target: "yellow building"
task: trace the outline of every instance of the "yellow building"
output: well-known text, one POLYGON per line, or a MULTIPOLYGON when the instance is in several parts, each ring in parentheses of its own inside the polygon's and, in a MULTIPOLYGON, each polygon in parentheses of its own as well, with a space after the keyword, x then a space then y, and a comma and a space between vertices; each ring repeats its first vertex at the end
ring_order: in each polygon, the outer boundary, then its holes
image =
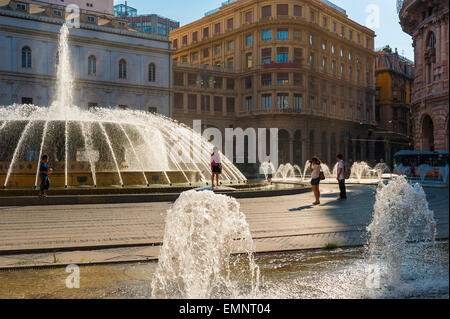
POLYGON ((377 131, 374 131, 374 138, 376 138, 376 154, 382 154, 389 164, 392 160, 393 156, 398 150, 412 149, 412 124, 410 120, 411 116, 411 98, 413 93, 414 73, 414 67, 413 62, 399 55, 396 49, 394 53, 388 46, 377 53, 376 66, 376 98, 375 115, 377 123, 377 131))
POLYGON ((316 0, 295 0, 273 1, 240 0, 232 1, 209 13, 205 17, 174 30, 170 35, 173 50, 174 72, 174 118, 191 126, 194 119, 199 119, 223 131, 226 127, 275 127, 279 128, 280 163, 287 162, 302 164, 314 154, 318 155, 328 163, 334 162, 336 153, 343 153, 348 160, 363 160, 374 159, 374 146, 367 141, 370 128, 375 126, 375 91, 374 70, 376 54, 373 49, 375 35, 373 31, 349 19, 344 10, 328 2, 316 0))

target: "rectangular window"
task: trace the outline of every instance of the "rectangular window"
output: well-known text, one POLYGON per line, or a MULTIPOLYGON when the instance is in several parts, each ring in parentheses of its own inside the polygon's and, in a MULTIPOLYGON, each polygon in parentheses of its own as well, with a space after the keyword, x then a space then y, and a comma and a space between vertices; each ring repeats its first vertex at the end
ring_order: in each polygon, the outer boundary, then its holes
POLYGON ((248 96, 245 98, 245 102, 246 110, 247 112, 251 112, 252 110, 252 96, 248 96))
POLYGON ((174 72, 174 85, 179 86, 184 86, 184 74, 181 72, 174 72))
POLYGON ((262 30, 262 41, 264 41, 271 40, 272 38, 272 31, 270 30, 262 30))
POLYGON ((223 85, 223 78, 221 77, 214 77, 214 88, 217 89, 222 89, 223 85))
POLYGON ((336 32, 337 30, 337 26, 336 22, 333 22, 332 25, 332 32, 336 32))
POLYGON ((315 98, 314 96, 310 96, 310 107, 312 111, 314 111, 315 105, 315 98))
POLYGON ((288 15, 288 4, 277 4, 277 15, 288 15))
POLYGON ((252 45, 252 37, 251 35, 247 35, 246 40, 246 45, 248 46, 252 45))
POLYGON ((323 113, 327 113, 327 101, 325 98, 323 101, 323 113))
POLYGON ((285 85, 289 84, 289 74, 287 73, 277 73, 277 84, 280 85, 285 85))
POLYGON ((197 61, 198 59, 198 52, 194 52, 193 54, 192 52, 191 59, 193 61, 197 61))
POLYGON ((270 86, 272 83, 272 77, 270 73, 266 74, 262 74, 261 77, 261 85, 264 86, 270 86))
POLYGON ((215 49, 215 55, 220 55, 221 53, 221 45, 216 45, 214 51, 215 49))
POLYGON ((196 86, 197 84, 197 75, 195 74, 188 74, 188 86, 196 86))
POLYGON ((229 30, 233 30, 233 18, 231 18, 227 20, 227 29, 229 30))
POLYGON ((209 37, 209 28, 207 27, 203 29, 203 37, 204 39, 209 37))
POLYGON ((22 11, 26 11, 27 9, 27 8, 26 4, 20 3, 16 3, 16 9, 22 11))
POLYGON ((324 58, 322 60, 322 69, 325 73, 327 70, 327 60, 328 59, 324 58))
POLYGON ((178 39, 174 39, 172 42, 172 49, 177 50, 178 48, 178 39))
POLYGON ((235 82, 234 79, 228 78, 227 78, 226 82, 226 86, 227 90, 234 90, 235 86, 235 82))
POLYGON ((185 108, 184 107, 183 100, 183 93, 174 93, 174 108, 181 109, 185 108))
POLYGON ((284 63, 288 62, 289 58, 288 54, 289 52, 289 48, 287 47, 278 47, 277 50, 277 63, 284 63))
POLYGON ((322 24, 324 28, 327 28, 327 17, 323 17, 323 19, 322 24))
POLYGON ((294 16, 300 16, 298 17, 302 16, 302 7, 297 5, 294 5, 294 16))
POLYGON ((250 11, 251 12, 247 12, 245 15, 245 20, 247 23, 251 23, 252 21, 252 12, 250 11))
POLYGON ((277 107, 282 109, 289 108, 289 94, 287 93, 278 93, 277 96, 277 107))
POLYGON ((303 60, 303 55, 302 48, 294 48, 294 63, 301 64, 302 58, 303 60))
POLYGON ((298 86, 302 86, 302 78, 303 80, 302 74, 298 73, 294 73, 293 77, 294 83, 294 85, 298 86))
POLYGON ((293 34, 294 40, 296 40, 301 41, 302 39, 302 32, 298 30, 295 30, 293 34))
POLYGON ((263 7, 262 8, 262 18, 270 17, 272 15, 271 12, 271 6, 265 6, 263 7))
POLYGON ((271 109, 272 107, 272 95, 270 94, 263 94, 262 97, 262 108, 265 109, 271 109))
POLYGON ((288 33, 288 29, 278 29, 277 32, 277 39, 280 40, 285 40, 289 39, 288 33))
POLYGON ((221 26, 220 23, 216 23, 218 24, 215 24, 215 34, 220 34, 221 29, 220 26, 221 26))
POLYGON ((188 61, 188 57, 189 56, 185 55, 181 57, 181 62, 183 63, 187 63, 188 61))
POLYGON ((252 55, 251 53, 247 53, 246 56, 246 66, 247 68, 251 68, 252 66, 252 55))
POLYGON ((353 40, 353 31, 351 30, 349 30, 349 39, 352 40, 353 40))
POLYGON ((197 42, 198 40, 198 33, 196 30, 194 33, 193 31, 192 38, 192 42, 197 42))
POLYGON ((341 26, 341 31, 340 36, 343 37, 345 36, 345 27, 343 26, 341 26))
POLYGON ((309 60, 309 62, 311 69, 314 69, 314 54, 312 53, 310 53, 309 60))
POLYGON ((301 111, 303 102, 303 98, 302 94, 294 94, 294 109, 298 111, 301 111))
POLYGON ((187 35, 186 35, 182 37, 182 44, 183 46, 187 46, 188 44, 188 39, 187 35))
POLYGON ((234 69, 234 60, 233 58, 229 58, 228 60, 227 58, 227 68, 232 69, 234 69))
POLYGON ((209 57, 209 48, 204 48, 203 51, 203 58, 205 58, 209 57))
POLYGON ((251 89, 252 87, 252 77, 250 76, 248 77, 246 77, 245 80, 245 89, 251 89))
POLYGON ((271 52, 272 54, 272 49, 270 48, 263 48, 261 51, 262 62, 260 63, 265 64, 267 64, 271 62, 272 61, 271 52))
POLYGON ((193 94, 188 94, 188 109, 191 110, 196 110, 197 108, 197 95, 193 94))
POLYGON ((229 41, 227 44, 227 50, 229 51, 233 51, 234 49, 234 41, 229 41))
POLYGON ((223 112, 223 98, 220 96, 214 96, 214 112, 218 112, 219 113, 223 112))

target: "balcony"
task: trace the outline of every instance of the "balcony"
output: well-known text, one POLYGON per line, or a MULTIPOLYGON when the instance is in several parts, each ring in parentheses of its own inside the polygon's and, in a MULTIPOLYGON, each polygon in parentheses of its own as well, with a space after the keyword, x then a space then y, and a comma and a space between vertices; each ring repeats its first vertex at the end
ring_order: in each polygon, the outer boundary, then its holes
POLYGON ((235 70, 231 68, 213 65, 213 66, 201 64, 194 64, 179 62, 174 61, 173 63, 173 67, 176 68, 184 68, 198 71, 203 70, 205 70, 213 72, 230 73, 236 73, 236 71, 235 70))
POLYGON ((271 108, 267 108, 255 109, 251 111, 242 111, 237 114, 240 116, 253 115, 274 114, 300 114, 305 112, 300 108, 283 108, 273 107, 271 108))

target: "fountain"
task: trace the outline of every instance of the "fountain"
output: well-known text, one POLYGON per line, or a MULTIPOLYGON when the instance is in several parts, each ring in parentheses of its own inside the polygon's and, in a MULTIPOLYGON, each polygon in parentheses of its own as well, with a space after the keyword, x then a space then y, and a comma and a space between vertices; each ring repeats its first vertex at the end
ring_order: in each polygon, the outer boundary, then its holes
POLYGON ((270 174, 274 174, 276 171, 273 164, 270 162, 263 162, 260 167, 260 169, 264 175, 267 182, 268 178, 269 173, 270 174))
POLYGON ((439 169, 439 175, 441 178, 443 182, 443 183, 448 184, 449 180, 449 168, 448 164, 445 166, 441 166, 439 169))
POLYGON ((436 223, 434 219, 433 213, 428 207, 428 203, 423 189, 420 184, 410 185, 404 176, 394 177, 387 185, 380 183, 377 190, 373 219, 367 229, 370 234, 370 238, 368 246, 368 252, 367 263, 375 265, 380 272, 380 276, 384 286, 396 286, 400 281, 400 268, 405 257, 406 248, 408 241, 430 241, 433 245, 436 232, 436 223))
POLYGON ((152 296, 156 298, 216 298, 221 297, 236 298, 243 293, 247 296, 253 296, 258 292, 259 282, 259 270, 254 261, 253 250, 253 242, 248 224, 244 215, 240 210, 240 205, 235 199, 224 195, 217 195, 210 191, 199 191, 191 190, 182 193, 173 206, 167 213, 163 243, 159 258, 158 266, 152 281, 152 296), (245 253, 248 261, 248 266, 241 267, 241 271, 231 273, 230 268, 232 262, 230 258, 232 253, 245 253), (250 279, 250 291, 241 292, 239 286, 233 277, 250 279))
POLYGON ((295 168, 289 163, 285 164, 281 164, 276 171, 274 175, 274 178, 285 180, 289 179, 293 179, 296 177, 295 172, 295 168))
MULTIPOLYGON (((379 163, 375 165, 373 170, 375 171, 379 180, 382 180, 383 176, 383 174, 391 174, 391 172, 389 167, 386 163, 382 162, 384 163, 379 163)), ((391 176, 392 178, 392 175, 391 176)))
POLYGON ((428 176, 432 176, 434 175, 434 171, 433 167, 427 164, 422 164, 417 167, 416 171, 419 173, 421 182, 423 183, 424 182, 426 177, 428 176))
MULTIPOLYGON (((205 183, 210 180, 210 168, 209 157, 213 146, 190 128, 164 116, 138 111, 107 108, 96 108, 85 110, 73 104, 73 82, 68 39, 69 29, 64 24, 60 30, 59 45, 59 63, 57 67, 56 92, 54 100, 49 107, 39 107, 32 105, 13 105, 0 107, 0 183, 4 188, 15 187, 38 187, 38 180, 40 159, 43 154, 49 154, 50 165, 54 170, 51 179, 53 186, 110 186, 114 185, 123 186, 127 185, 148 186, 152 184, 194 183, 198 182, 205 183)), ((247 178, 223 155, 223 173, 221 177, 223 183, 238 183, 245 182, 247 178)))
POLYGON ((369 165, 365 162, 354 162, 351 168, 351 177, 356 178, 360 183, 363 176, 368 176, 371 169, 369 165))

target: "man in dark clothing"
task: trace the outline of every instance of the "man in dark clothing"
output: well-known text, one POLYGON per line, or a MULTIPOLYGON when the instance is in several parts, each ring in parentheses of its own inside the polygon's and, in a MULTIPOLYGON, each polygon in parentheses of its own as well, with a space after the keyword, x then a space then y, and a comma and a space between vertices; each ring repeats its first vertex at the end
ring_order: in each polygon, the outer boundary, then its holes
POLYGON ((338 154, 337 157, 338 164, 337 171, 337 179, 339 184, 340 194, 338 200, 345 200, 347 199, 346 192, 345 180, 344 171, 345 167, 342 154, 338 154))
POLYGON ((43 155, 41 159, 40 169, 39 170, 41 182, 40 187, 40 191, 39 196, 42 197, 47 197, 47 193, 46 192, 49 188, 50 187, 49 174, 52 170, 52 169, 48 167, 48 157, 47 155, 43 155))

